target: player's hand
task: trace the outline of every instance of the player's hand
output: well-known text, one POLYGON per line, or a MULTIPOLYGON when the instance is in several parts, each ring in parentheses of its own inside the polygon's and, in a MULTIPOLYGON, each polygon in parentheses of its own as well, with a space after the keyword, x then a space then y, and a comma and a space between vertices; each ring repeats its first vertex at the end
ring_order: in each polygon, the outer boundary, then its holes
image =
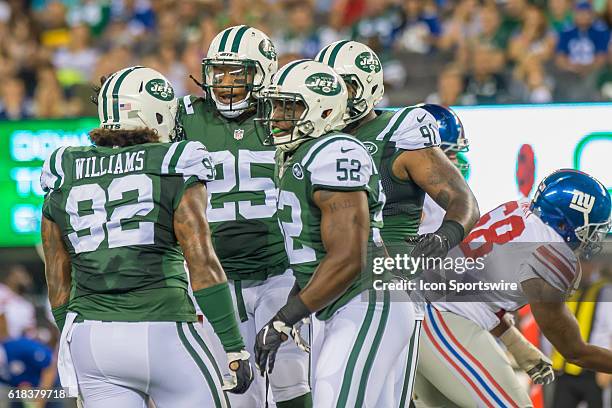
POLYGON ((448 239, 444 235, 435 233, 429 233, 406 239, 409 244, 414 244, 415 246, 410 255, 412 257, 437 258, 444 258, 448 253, 450 246, 448 239))
POLYGON ((242 350, 239 352, 233 352, 227 353, 228 363, 230 370, 230 379, 225 379, 222 388, 225 391, 236 394, 242 394, 246 392, 252 382, 254 377, 252 368, 249 361, 250 355, 246 350, 242 350))
POLYGON ((291 335, 292 327, 281 320, 279 320, 276 315, 272 320, 263 327, 257 334, 255 344, 255 360, 257 368, 263 377, 267 367, 268 373, 272 373, 277 352, 283 342, 285 342, 291 335))
POLYGON ((532 379, 533 383, 537 384, 546 385, 551 383, 555 380, 555 375, 552 367, 552 363, 547 357, 543 357, 538 364, 526 372, 532 379))

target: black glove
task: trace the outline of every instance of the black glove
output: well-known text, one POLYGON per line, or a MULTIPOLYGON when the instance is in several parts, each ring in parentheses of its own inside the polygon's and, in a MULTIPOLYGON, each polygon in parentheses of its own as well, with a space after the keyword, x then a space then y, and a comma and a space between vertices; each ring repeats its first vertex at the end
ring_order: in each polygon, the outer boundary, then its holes
POLYGON ((228 363, 230 370, 230 378, 224 379, 224 383, 222 389, 225 391, 236 394, 242 394, 247 391, 254 378, 253 371, 249 361, 250 355, 246 350, 242 350, 239 352, 233 352, 227 353, 228 363))
POLYGON ((449 250, 460 243, 464 236, 464 230, 462 225, 455 221, 451 220, 445 220, 437 231, 418 236, 415 243, 414 237, 406 240, 410 243, 416 244, 411 253, 411 257, 439 258, 443 258, 447 256, 449 250))
POLYGON ((415 243, 415 246, 411 252, 410 257, 438 258, 445 258, 450 248, 450 246, 447 238, 436 233, 427 233, 419 236, 415 243))
POLYGON ((306 351, 307 347, 299 335, 299 330, 294 328, 294 325, 306 317, 310 316, 310 312, 298 295, 288 298, 287 304, 257 333, 255 344, 255 364, 263 377, 267 367, 268 373, 272 373, 277 352, 283 342, 290 338, 293 339, 300 348, 306 351))
POLYGON ((292 329, 293 328, 275 317, 260 330, 256 337, 255 348, 255 358, 256 366, 263 377, 267 367, 268 373, 272 373, 277 352, 283 342, 289 338, 292 329))

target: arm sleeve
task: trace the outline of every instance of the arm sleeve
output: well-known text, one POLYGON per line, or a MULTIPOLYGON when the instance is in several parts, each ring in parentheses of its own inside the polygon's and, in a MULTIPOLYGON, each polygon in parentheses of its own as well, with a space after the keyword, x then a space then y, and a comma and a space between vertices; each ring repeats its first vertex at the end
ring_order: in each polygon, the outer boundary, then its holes
POLYGON ((399 110, 393 123, 394 131, 389 140, 395 143, 396 149, 407 150, 418 150, 424 148, 435 146, 439 146, 441 141, 438 125, 433 115, 424 109, 420 108, 405 108, 405 110, 399 110))
POLYGON ((564 243, 551 243, 539 245, 527 259, 521 265, 519 272, 519 278, 520 282, 535 278, 542 279, 555 288, 564 293, 570 294, 579 281, 579 268, 577 259, 569 247, 564 243))
POLYGON ((344 191, 359 190, 368 190, 368 184, 372 175, 376 171, 371 158, 365 147, 358 141, 347 136, 337 138, 333 140, 324 140, 322 145, 312 147, 314 153, 303 162, 309 175, 314 191, 321 189, 344 191))

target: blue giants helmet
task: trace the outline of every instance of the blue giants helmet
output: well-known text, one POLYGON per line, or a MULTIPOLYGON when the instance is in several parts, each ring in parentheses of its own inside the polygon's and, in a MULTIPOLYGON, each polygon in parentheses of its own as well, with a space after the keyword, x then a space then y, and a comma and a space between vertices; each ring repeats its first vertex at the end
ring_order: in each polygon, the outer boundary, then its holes
POLYGON ((587 259, 601 250, 603 241, 610 229, 611 221, 611 198, 607 189, 598 181, 587 174, 577 170, 569 169, 562 169, 556 171, 545 178, 539 185, 531 204, 531 209, 545 223, 554 229, 574 249, 579 249, 587 259))
POLYGON ((465 152, 469 150, 469 143, 466 137, 465 138, 464 128, 461 121, 455 112, 450 109, 440 105, 432 104, 422 104, 418 106, 426 110, 433 115, 437 122, 439 129, 439 133, 441 137, 441 144, 440 146, 444 152, 465 152))

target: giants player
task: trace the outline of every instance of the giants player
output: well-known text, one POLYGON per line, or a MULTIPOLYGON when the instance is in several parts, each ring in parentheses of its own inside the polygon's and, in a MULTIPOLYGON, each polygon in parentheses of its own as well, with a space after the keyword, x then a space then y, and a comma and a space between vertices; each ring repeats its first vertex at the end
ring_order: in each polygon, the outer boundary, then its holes
MULTIPOLYGON (((483 291, 477 296, 483 307, 471 308, 457 302, 437 302, 427 305, 416 386, 417 404, 423 403, 428 407, 451 406, 530 407, 531 403, 526 393, 514 377, 510 363, 487 330, 506 311, 515 311, 528 303, 543 334, 560 352, 571 363, 600 372, 612 373, 612 351, 585 343, 582 339, 578 325, 564 303, 567 293, 573 290, 580 278, 579 256, 589 257, 601 249, 601 243, 610 227, 611 196, 602 184, 587 174, 574 170, 559 170, 545 178, 540 185, 533 201, 513 201, 503 204, 484 216, 460 246, 448 255, 456 257, 484 257, 484 269, 478 272, 478 280, 492 282, 515 282, 519 289, 515 291, 483 291)), ((512 327, 505 330, 501 326, 493 330, 516 356, 515 347, 522 342, 512 327)))

